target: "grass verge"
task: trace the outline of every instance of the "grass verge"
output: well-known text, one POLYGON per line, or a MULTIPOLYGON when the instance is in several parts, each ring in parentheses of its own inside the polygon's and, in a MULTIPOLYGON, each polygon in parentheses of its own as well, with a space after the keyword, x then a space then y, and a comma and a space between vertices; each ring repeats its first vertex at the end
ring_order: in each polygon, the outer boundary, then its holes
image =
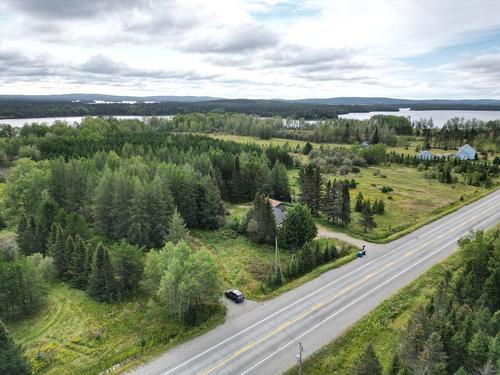
MULTIPOLYGON (((340 337, 327 345, 306 359, 303 365, 303 373, 310 375, 321 375, 326 374, 347 375, 363 349, 371 342, 385 370, 388 369, 394 353, 398 347, 401 337, 413 311, 424 302, 430 298, 436 286, 443 277, 447 271, 456 271, 462 264, 460 253, 457 253, 442 263, 435 265, 427 272, 383 302, 374 310, 350 328, 340 337)), ((299 374, 296 367, 290 370, 285 374, 292 375, 299 374)))

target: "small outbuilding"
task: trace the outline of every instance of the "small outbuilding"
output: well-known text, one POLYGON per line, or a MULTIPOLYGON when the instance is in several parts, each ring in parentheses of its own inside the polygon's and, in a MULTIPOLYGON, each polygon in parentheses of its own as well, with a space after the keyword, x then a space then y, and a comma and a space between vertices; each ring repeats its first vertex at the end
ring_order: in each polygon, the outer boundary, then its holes
POLYGON ((365 141, 364 141, 359 145, 364 148, 369 147, 369 143, 365 141))
POLYGON ((457 153, 455 155, 458 159, 463 160, 475 160, 476 156, 476 151, 473 147, 468 144, 465 144, 465 145, 459 148, 457 153))

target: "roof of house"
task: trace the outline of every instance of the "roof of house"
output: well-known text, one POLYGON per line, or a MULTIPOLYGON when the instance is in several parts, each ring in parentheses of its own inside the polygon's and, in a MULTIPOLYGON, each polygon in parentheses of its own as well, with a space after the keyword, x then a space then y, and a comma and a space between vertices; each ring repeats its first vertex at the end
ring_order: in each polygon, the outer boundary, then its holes
POLYGON ((462 146, 458 149, 459 152, 466 151, 474 151, 475 153, 475 149, 471 146, 472 145, 466 144, 462 146))
POLYGON ((285 206, 284 202, 272 199, 269 198, 269 202, 270 201, 272 206, 273 214, 275 218, 276 225, 281 225, 283 222, 286 215, 285 206))
POLYGON ((273 199, 269 198, 269 200, 271 203, 272 207, 276 207, 282 204, 284 204, 283 202, 273 199))

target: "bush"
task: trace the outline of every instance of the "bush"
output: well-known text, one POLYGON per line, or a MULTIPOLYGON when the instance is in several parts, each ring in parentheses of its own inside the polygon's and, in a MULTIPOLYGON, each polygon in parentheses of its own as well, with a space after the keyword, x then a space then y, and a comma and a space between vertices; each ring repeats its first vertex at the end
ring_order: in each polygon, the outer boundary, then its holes
POLYGON ((350 167, 346 165, 341 165, 339 169, 339 173, 342 175, 347 175, 351 170, 351 168, 350 167))
POLYGON ((380 191, 383 193, 388 193, 393 191, 393 188, 389 186, 382 186, 384 187, 380 188, 380 191))
POLYGON ((417 170, 420 172, 424 170, 425 170, 425 165, 421 163, 420 162, 417 166, 417 170))

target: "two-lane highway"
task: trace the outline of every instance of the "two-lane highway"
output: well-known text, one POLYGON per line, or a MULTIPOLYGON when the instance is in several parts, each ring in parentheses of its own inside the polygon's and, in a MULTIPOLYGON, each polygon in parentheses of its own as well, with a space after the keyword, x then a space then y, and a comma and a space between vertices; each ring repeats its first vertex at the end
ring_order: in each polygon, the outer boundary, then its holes
POLYGON ((367 257, 358 259, 337 269, 330 271, 303 285, 272 300, 260 303, 209 332, 175 348, 148 363, 133 370, 133 374, 153 375, 196 374, 257 374, 261 375, 282 373, 296 363, 297 341, 303 342, 305 357, 341 334, 346 329, 399 289, 413 280, 433 265, 448 257, 455 250, 457 240, 472 230, 490 228, 500 221, 500 189, 484 198, 387 245, 367 246, 367 257))

